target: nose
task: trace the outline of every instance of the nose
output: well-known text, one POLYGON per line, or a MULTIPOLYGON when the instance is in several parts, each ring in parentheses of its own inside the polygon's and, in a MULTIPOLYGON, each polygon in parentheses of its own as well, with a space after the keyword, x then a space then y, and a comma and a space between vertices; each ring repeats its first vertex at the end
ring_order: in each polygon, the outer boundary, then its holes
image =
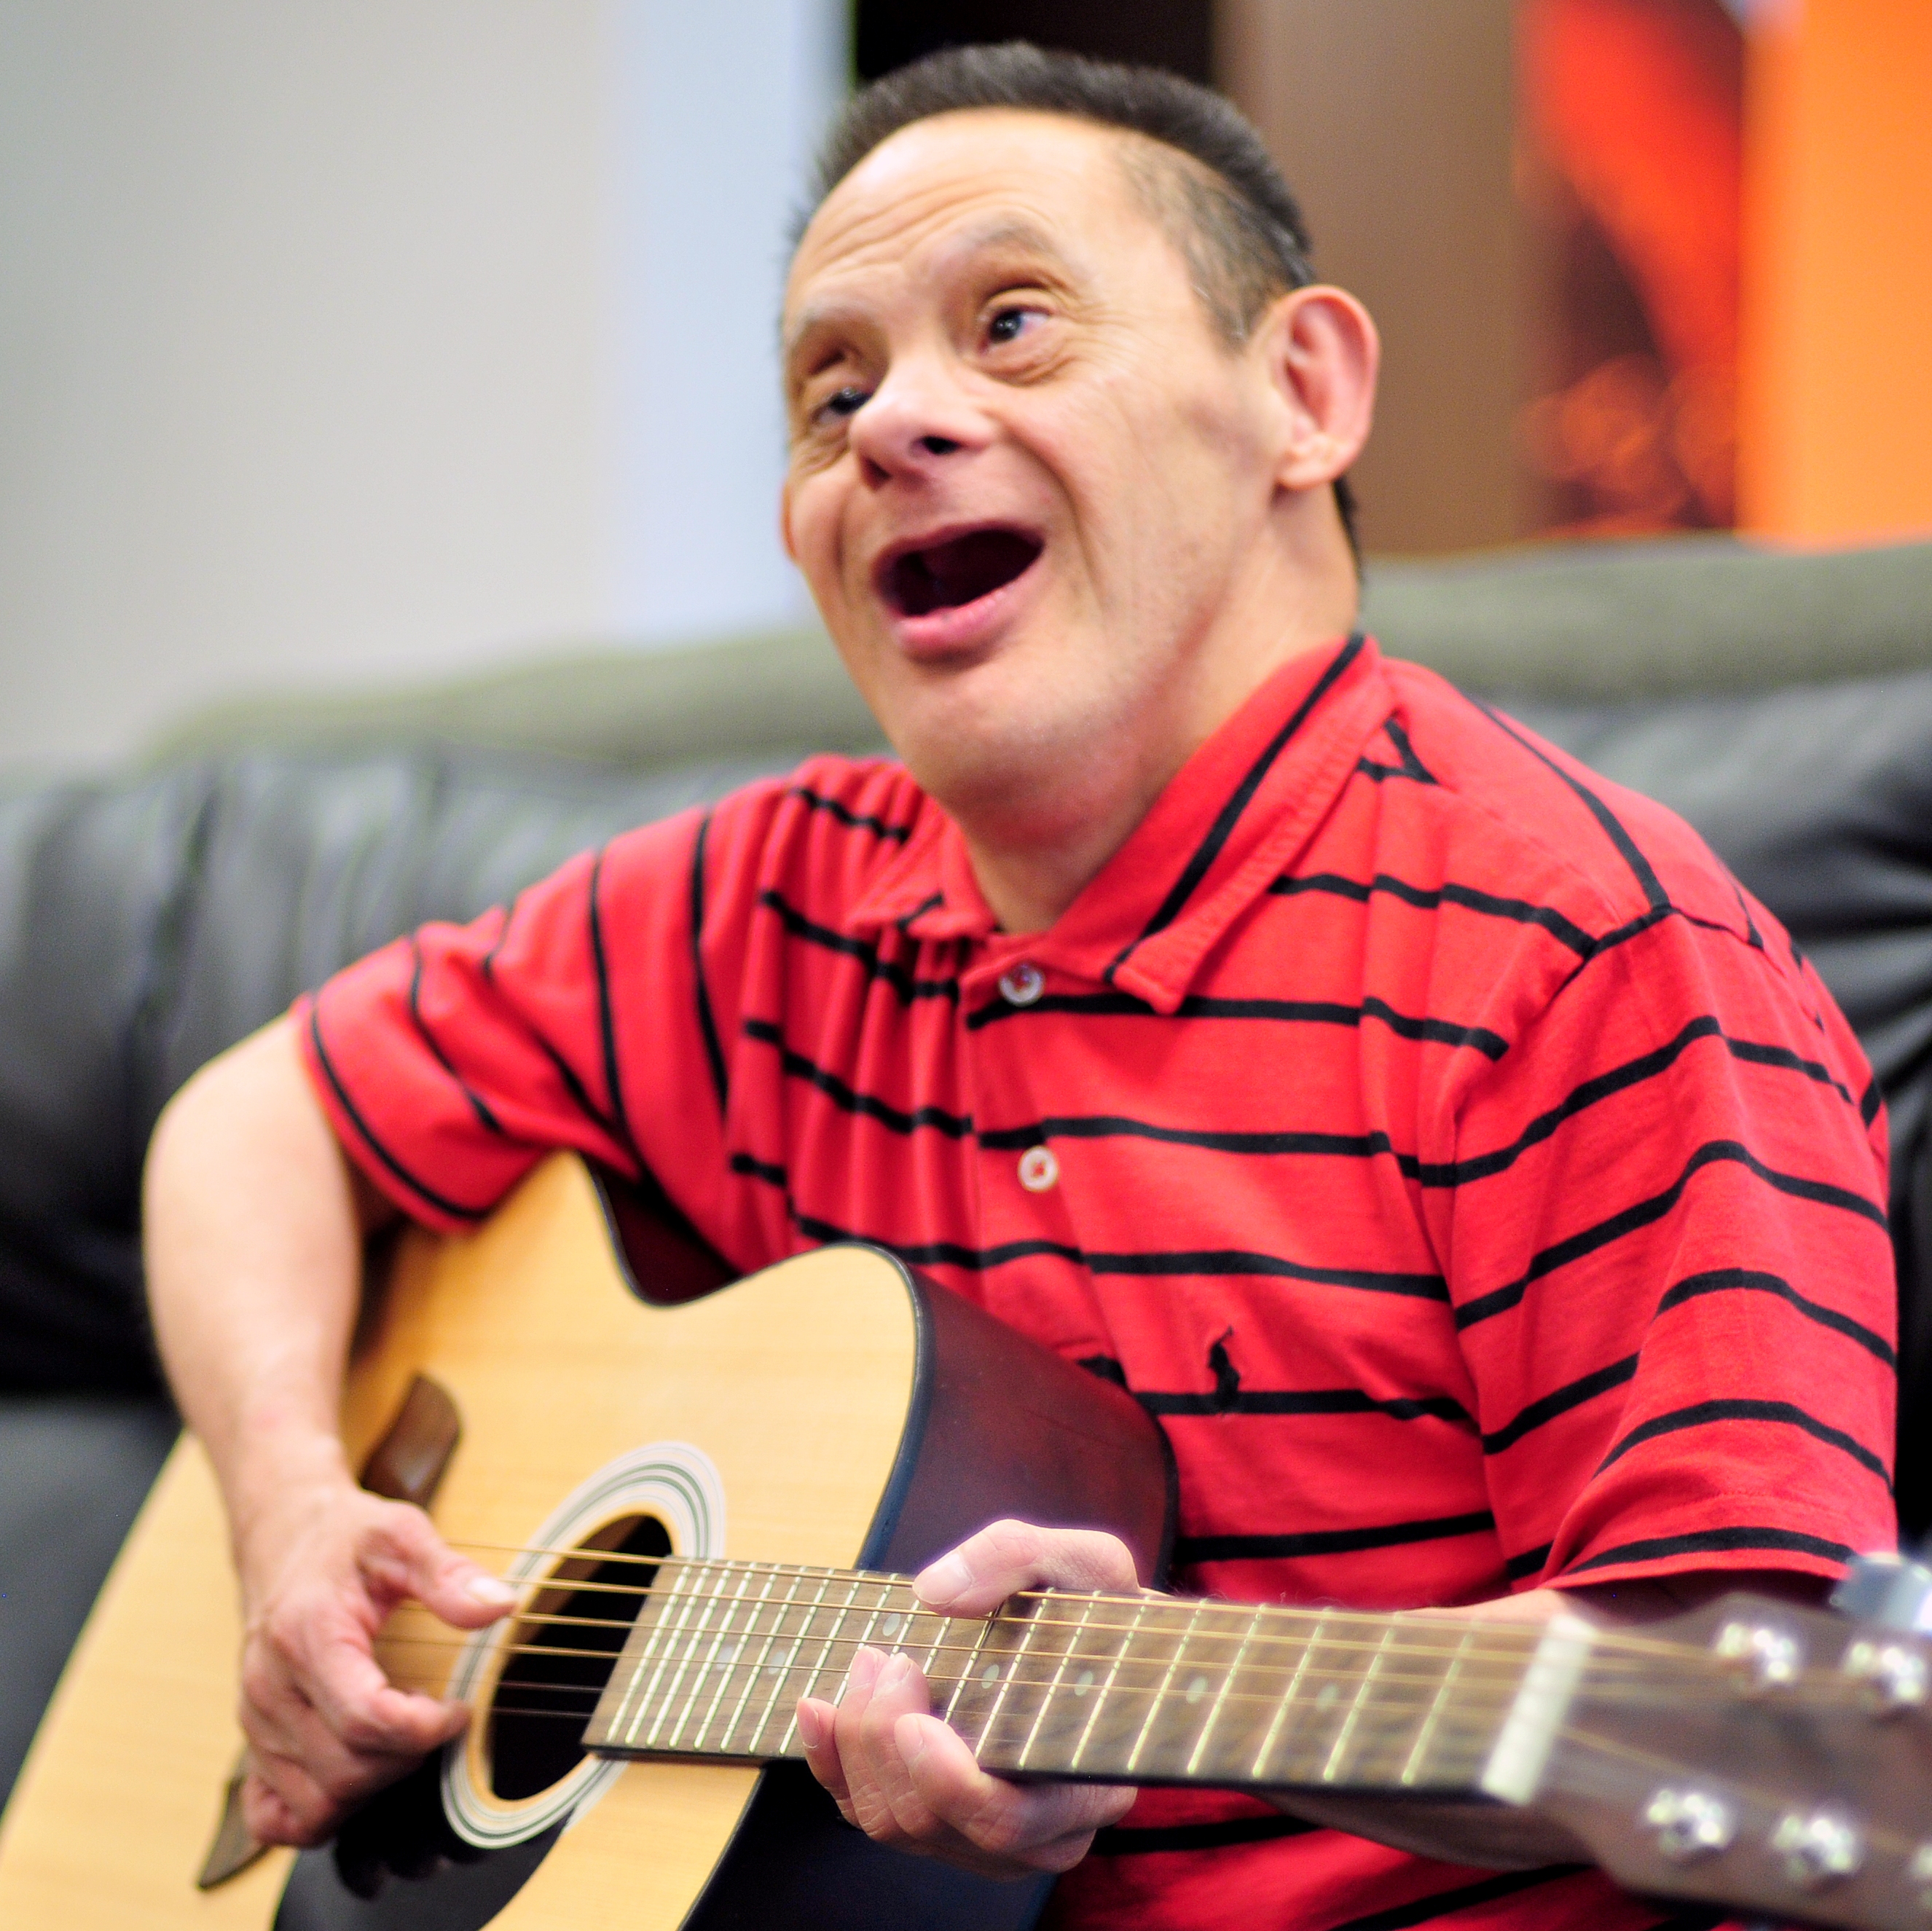
POLYGON ((921 354, 896 359, 870 397, 850 419, 848 435, 868 480, 878 485, 893 479, 916 480, 949 459, 985 445, 991 431, 988 420, 938 356, 921 354))

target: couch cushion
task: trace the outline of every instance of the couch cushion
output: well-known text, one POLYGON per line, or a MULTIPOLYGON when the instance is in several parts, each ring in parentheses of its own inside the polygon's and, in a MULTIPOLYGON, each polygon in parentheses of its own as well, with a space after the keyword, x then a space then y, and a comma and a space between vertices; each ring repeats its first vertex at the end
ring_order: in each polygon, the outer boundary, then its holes
POLYGON ((145 1321, 137 1225, 140 1161, 155 1118, 172 1093, 203 1062, 275 1015, 343 964, 429 919, 468 919, 624 828, 718 796, 767 768, 788 768, 803 753, 699 764, 651 775, 554 760, 430 752, 351 757, 262 754, 199 760, 137 782, 64 788, 0 800, 0 1389, 144 1389, 158 1385, 145 1321))

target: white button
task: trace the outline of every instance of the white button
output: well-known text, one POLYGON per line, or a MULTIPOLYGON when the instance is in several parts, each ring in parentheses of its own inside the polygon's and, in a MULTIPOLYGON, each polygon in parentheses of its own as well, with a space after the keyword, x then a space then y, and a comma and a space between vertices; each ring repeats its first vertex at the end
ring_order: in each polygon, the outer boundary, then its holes
POLYGON ((1044 988, 1044 976, 1040 968, 1030 961, 1022 961, 1007 970, 998 980, 999 990, 1007 1001, 1016 1006, 1030 1006, 1040 997, 1044 988))
POLYGON ((1037 1145, 1027 1150, 1018 1161, 1018 1175, 1021 1185, 1030 1192, 1041 1192, 1052 1188, 1057 1182, 1059 1171, 1057 1158, 1049 1147, 1037 1145))

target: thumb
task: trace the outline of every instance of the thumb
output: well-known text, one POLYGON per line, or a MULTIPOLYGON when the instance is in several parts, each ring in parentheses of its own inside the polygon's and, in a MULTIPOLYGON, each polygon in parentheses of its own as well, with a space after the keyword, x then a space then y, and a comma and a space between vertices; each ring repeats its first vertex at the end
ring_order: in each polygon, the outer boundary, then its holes
POLYGON ((383 1525, 383 1544, 371 1567, 380 1571, 382 1581, 398 1597, 412 1597, 446 1622, 460 1628, 480 1627, 504 1615, 518 1600, 516 1589, 472 1561, 451 1549, 421 1510, 405 1505, 383 1525))

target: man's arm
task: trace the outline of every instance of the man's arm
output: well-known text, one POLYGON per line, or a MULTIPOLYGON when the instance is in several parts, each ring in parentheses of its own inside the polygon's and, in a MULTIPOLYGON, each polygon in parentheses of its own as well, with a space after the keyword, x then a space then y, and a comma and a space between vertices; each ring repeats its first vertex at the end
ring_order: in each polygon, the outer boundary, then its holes
POLYGON ((248 1828, 262 1840, 309 1844, 326 1838, 348 1809, 464 1727, 462 1707, 391 1687, 373 1657, 372 1637, 398 1601, 412 1597, 458 1627, 480 1627, 514 1600, 506 1586, 447 1549, 421 1510, 370 1495, 358 1487, 337 1432, 343 1375, 359 1300, 362 1237, 395 1214, 347 1162, 310 1090, 290 1023, 284 1019, 256 1033, 204 1068, 171 1102, 159 1123, 146 1164, 144 1210, 148 1283, 160 1351, 182 1413, 209 1453, 227 1505, 244 1621, 240 1714, 252 1762, 242 1800, 248 1828))

